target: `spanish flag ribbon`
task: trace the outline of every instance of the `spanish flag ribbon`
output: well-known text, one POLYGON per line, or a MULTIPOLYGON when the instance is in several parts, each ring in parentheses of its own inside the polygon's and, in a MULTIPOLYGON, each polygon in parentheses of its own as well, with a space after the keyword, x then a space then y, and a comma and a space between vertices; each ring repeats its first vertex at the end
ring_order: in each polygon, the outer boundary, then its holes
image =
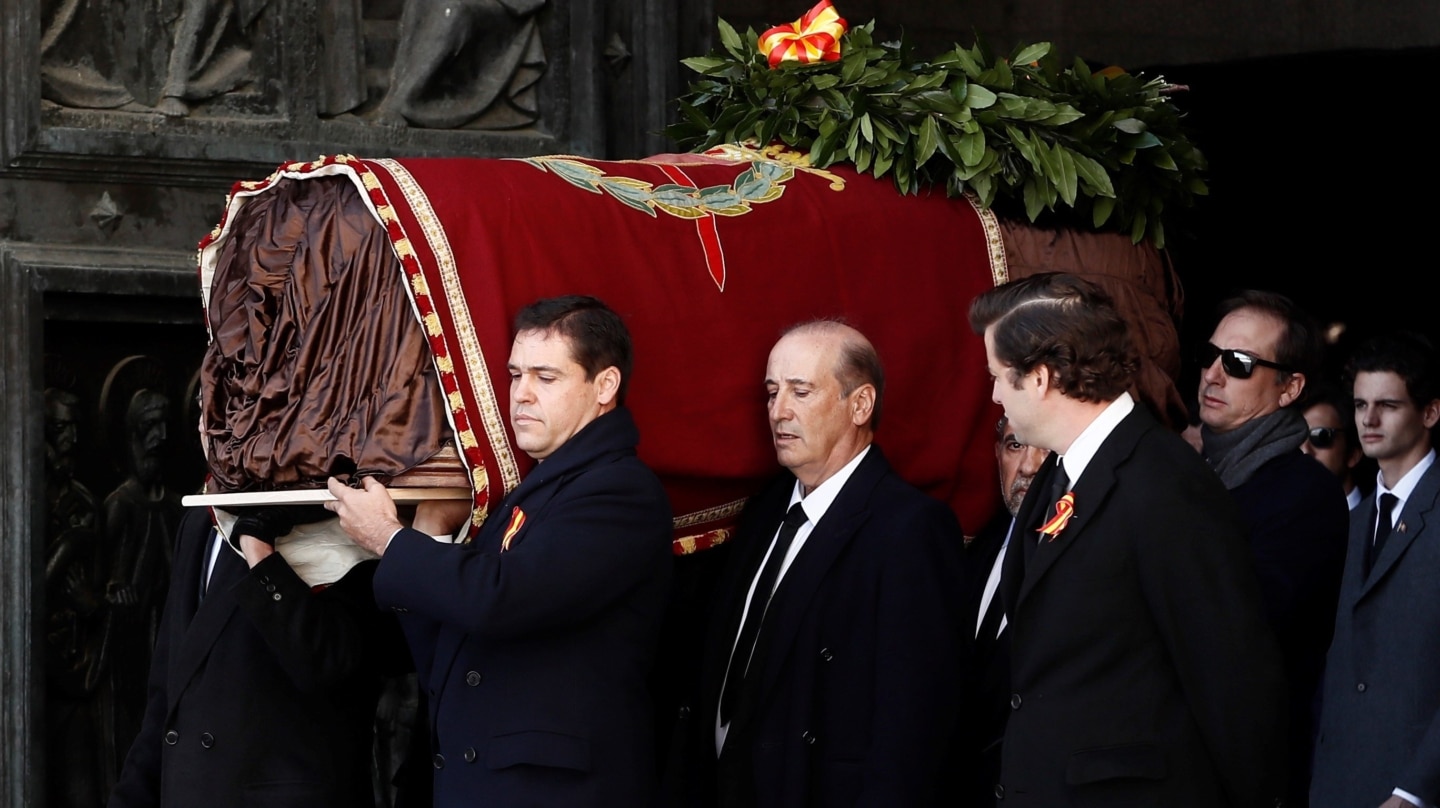
POLYGON ((829 0, 822 0, 802 17, 794 22, 769 29, 760 36, 758 42, 760 51, 767 54, 769 65, 772 69, 787 61, 807 64, 822 61, 836 61, 840 59, 840 39, 847 29, 847 22, 840 17, 829 0))
POLYGON ((501 547, 502 552, 509 550, 511 546, 512 539, 520 530, 523 526, 526 520, 526 515, 518 506, 514 507, 508 524, 503 535, 501 547))
POLYGON ((1039 533, 1047 537, 1047 541, 1053 541, 1065 527, 1068 522, 1074 514, 1074 492, 1067 492, 1056 502, 1054 515, 1043 525, 1039 529, 1039 533))

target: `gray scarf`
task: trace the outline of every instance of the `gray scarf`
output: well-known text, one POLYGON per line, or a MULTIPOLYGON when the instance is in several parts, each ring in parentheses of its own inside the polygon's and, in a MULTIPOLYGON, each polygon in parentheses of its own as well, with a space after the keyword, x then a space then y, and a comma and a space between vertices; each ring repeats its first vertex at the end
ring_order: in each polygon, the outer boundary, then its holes
POLYGON ((1301 413, 1295 409, 1283 408, 1271 414, 1253 419, 1226 433, 1218 433, 1203 425, 1201 431, 1204 455, 1227 489, 1232 490, 1242 485, 1265 463, 1302 445, 1308 436, 1308 426, 1301 413))

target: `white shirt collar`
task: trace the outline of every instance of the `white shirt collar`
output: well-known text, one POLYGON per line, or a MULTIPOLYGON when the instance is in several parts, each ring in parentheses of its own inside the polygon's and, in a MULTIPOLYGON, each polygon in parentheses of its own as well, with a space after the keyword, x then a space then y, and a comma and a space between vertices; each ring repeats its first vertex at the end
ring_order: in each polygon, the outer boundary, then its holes
POLYGON ((1353 511, 1363 500, 1363 496, 1358 486, 1351 489, 1347 496, 1347 505, 1349 509, 1353 511))
POLYGON ((787 509, 797 502, 801 503, 810 524, 818 523, 835 499, 856 468, 869 451, 871 445, 867 445, 861 452, 833 475, 818 486, 807 496, 803 496, 803 484, 797 478, 787 509))
POLYGON ((1110 403, 1074 440, 1066 453, 1061 456, 1062 466, 1070 482, 1072 488, 1107 437, 1122 420, 1134 409, 1135 403, 1129 393, 1125 392, 1110 403))
MULTIPOLYGON (((1432 448, 1418 463, 1399 480, 1394 488, 1388 488, 1384 485, 1383 474, 1377 472, 1377 484, 1375 497, 1377 502, 1382 494, 1389 493, 1395 496, 1403 504, 1407 499, 1425 473, 1434 463, 1436 456, 1436 451, 1432 448)), ((1395 512, 1398 518, 1398 507, 1395 512)))

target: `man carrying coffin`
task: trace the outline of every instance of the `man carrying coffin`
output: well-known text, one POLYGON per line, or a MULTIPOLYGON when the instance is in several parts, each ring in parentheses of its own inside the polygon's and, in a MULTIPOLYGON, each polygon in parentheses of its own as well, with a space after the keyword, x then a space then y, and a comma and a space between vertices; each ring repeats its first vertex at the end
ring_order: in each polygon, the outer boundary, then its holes
POLYGON ((425 534, 455 533, 469 518, 469 503, 424 503, 418 508, 414 528, 402 528, 388 492, 371 478, 361 491, 330 481, 336 501, 329 504, 355 542, 382 556, 373 582, 377 602, 400 615, 429 707, 437 808, 482 805, 576 806, 643 806, 650 803, 654 778, 653 717, 646 686, 670 577, 671 512, 659 480, 635 455, 639 432, 623 402, 633 360, 629 335, 619 316, 593 297, 570 296, 539 301, 518 313, 510 361, 510 417, 517 445, 539 464, 504 501, 473 542, 452 545, 425 534))

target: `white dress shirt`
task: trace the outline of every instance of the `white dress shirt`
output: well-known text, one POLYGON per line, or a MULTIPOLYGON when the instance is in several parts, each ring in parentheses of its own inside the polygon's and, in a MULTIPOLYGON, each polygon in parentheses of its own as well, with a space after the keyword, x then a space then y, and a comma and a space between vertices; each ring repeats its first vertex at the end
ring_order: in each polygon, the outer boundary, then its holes
MULTIPOLYGON (((833 503, 838 494, 869 450, 868 444, 858 455, 815 489, 807 496, 803 494, 803 486, 797 478, 787 509, 799 501, 808 519, 798 530, 790 545, 779 570, 771 593, 766 593, 764 607, 799 553, 815 526, 833 503)), ((739 625, 742 629, 755 596, 755 588, 760 571, 764 569, 774 547, 779 531, 778 525, 770 543, 770 547, 762 559, 748 590, 739 625)), ((722 749, 728 730, 728 723, 721 724, 718 709, 715 718, 715 742, 717 756, 722 749)), ((738 634, 732 641, 732 656, 739 638, 738 634)), ((728 681, 722 681, 722 694, 728 681)))

